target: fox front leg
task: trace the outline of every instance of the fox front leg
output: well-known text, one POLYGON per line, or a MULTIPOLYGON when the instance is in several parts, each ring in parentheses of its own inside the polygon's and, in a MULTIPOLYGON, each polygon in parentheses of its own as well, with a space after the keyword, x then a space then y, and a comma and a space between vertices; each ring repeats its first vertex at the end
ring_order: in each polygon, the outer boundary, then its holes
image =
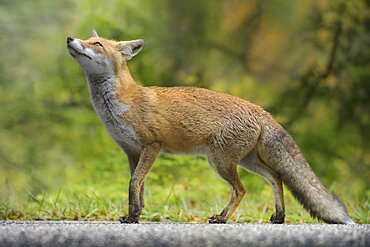
POLYGON ((161 146, 159 143, 154 143, 143 148, 140 156, 139 161, 132 175, 130 180, 129 191, 129 215, 120 217, 119 220, 122 223, 138 223, 141 212, 142 207, 141 202, 141 189, 145 179, 151 168, 160 150, 161 146))
MULTIPOLYGON (((131 176, 133 176, 135 170, 139 162, 140 157, 140 153, 136 152, 128 152, 127 150, 126 154, 127 153, 129 163, 130 171, 131 176)), ((140 202, 141 208, 144 208, 144 194, 145 188, 144 190, 145 185, 145 181, 144 181, 141 186, 140 191, 140 202)))

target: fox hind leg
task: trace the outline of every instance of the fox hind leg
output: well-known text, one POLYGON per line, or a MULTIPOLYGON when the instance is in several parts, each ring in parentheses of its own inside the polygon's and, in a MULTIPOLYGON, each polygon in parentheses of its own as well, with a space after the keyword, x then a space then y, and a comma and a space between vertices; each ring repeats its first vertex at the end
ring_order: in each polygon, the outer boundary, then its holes
POLYGON ((254 149, 240 162, 241 166, 247 170, 253 173, 257 174, 261 176, 270 184, 273 189, 275 202, 275 208, 276 212, 272 215, 270 219, 271 223, 279 224, 284 223, 285 217, 285 211, 284 204, 283 191, 282 182, 277 173, 268 166, 259 156, 256 150, 254 149))
POLYGON ((224 223, 228 220, 239 204, 245 194, 245 190, 239 178, 236 167, 236 164, 232 164, 222 163, 222 161, 215 159, 209 159, 212 166, 223 179, 228 182, 231 187, 232 193, 231 199, 228 204, 219 215, 214 215, 209 218, 209 223, 224 223))

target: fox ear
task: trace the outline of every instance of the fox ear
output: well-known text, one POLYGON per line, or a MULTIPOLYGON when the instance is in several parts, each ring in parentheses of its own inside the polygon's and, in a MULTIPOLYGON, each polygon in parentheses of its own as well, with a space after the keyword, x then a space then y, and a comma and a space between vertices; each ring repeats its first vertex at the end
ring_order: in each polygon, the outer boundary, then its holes
POLYGON ((91 37, 93 37, 98 38, 99 36, 96 31, 95 29, 92 29, 91 37))
POLYGON ((141 51, 144 45, 144 40, 140 39, 136 39, 138 40, 126 41, 122 41, 117 44, 117 48, 127 60, 129 60, 131 59, 141 51))

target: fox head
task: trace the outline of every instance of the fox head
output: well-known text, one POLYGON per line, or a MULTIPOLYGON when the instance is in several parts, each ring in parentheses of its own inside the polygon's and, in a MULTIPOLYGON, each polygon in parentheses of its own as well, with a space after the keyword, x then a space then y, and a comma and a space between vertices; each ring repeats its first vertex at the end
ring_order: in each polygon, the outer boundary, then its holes
POLYGON ((130 41, 114 41, 99 37, 96 31, 92 30, 92 35, 89 39, 85 40, 76 39, 71 37, 67 37, 67 47, 70 54, 81 66, 87 75, 112 73, 116 71, 118 67, 130 60, 142 50, 144 43, 143 39, 139 39, 130 41))

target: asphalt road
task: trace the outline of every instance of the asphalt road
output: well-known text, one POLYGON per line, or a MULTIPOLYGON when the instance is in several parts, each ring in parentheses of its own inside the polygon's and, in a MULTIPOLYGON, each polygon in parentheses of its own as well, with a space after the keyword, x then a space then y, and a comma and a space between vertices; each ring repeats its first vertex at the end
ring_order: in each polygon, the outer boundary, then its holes
POLYGON ((334 246, 370 246, 370 225, 291 224, 276 225, 268 224, 226 224, 222 225, 196 224, 161 223, 121 224, 117 222, 83 222, 61 221, 0 221, 0 246, 136 246, 224 246, 228 247, 235 246, 334 246))

